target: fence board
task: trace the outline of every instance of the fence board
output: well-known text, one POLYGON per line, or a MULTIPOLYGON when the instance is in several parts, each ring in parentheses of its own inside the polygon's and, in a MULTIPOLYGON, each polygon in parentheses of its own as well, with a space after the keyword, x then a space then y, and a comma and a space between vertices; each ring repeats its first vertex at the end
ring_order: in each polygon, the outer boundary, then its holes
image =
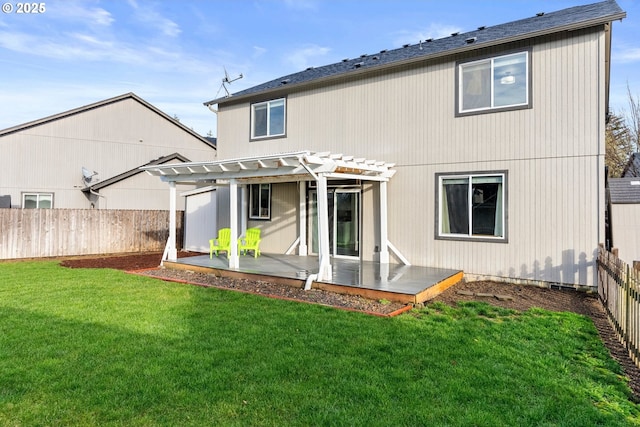
POLYGON ((618 337, 628 350, 631 358, 636 365, 640 367, 640 271, 631 267, 615 255, 601 248, 598 254, 598 293, 618 337))
MULTIPOLYGON (((169 232, 169 211, 133 210, 101 210, 63 209, 0 209, 0 259, 30 258, 115 253, 163 251, 169 232)), ((183 211, 176 214, 177 228, 177 244, 181 248, 183 232, 183 211)))

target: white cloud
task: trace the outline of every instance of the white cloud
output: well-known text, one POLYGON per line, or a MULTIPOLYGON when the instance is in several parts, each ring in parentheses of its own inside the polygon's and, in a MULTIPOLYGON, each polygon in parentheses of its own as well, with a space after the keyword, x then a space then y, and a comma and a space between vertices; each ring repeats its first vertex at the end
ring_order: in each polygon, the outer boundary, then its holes
POLYGON ((152 4, 146 3, 142 9, 135 0, 129 0, 129 4, 134 10, 136 19, 140 22, 157 30, 170 37, 177 37, 181 32, 179 25, 170 19, 163 16, 156 10, 154 10, 152 4))
POLYGON ((267 49, 259 46, 253 46, 253 52, 254 50, 253 58, 255 58, 259 57, 263 55, 267 52, 267 49))
POLYGON ((640 48, 632 47, 633 48, 628 48, 620 50, 615 51, 613 54, 613 61, 623 63, 627 63, 640 61, 640 48))
POLYGON ((297 70, 302 70, 307 68, 310 66, 316 66, 321 64, 313 62, 331 51, 331 49, 326 47, 322 47, 315 45, 311 45, 297 50, 295 50, 285 55, 285 62, 293 66, 297 70))
POLYGON ((115 20, 110 12, 102 8, 89 6, 80 1, 67 1, 55 4, 58 7, 47 5, 47 16, 56 19, 81 22, 89 27, 97 26, 106 27, 110 26, 115 20))

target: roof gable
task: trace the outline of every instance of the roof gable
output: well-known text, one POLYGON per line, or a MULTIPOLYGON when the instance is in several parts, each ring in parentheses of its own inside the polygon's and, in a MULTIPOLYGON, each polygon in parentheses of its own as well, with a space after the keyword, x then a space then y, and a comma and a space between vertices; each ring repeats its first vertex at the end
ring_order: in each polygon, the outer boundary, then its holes
POLYGON ((119 102, 131 99, 159 115, 159 116, 173 124, 210 147, 216 149, 215 144, 205 138, 169 116, 159 109, 146 101, 132 92, 104 100, 43 118, 1 130, 0 131, 0 137, 62 119, 119 102))
POLYGON ((143 172, 140 167, 156 165, 161 165, 171 161, 178 161, 183 163, 190 162, 189 159, 178 153, 174 153, 169 155, 158 158, 138 167, 112 177, 87 186, 81 190, 84 192, 88 192, 91 190, 99 190, 102 188, 109 186, 143 172))
POLYGON ((304 71, 288 75, 238 92, 229 97, 215 99, 204 103, 205 105, 220 104, 281 89, 285 86, 289 87, 300 86, 310 83, 373 70, 377 70, 452 54, 563 31, 574 30, 599 25, 626 17, 626 13, 612 0, 603 2, 569 8, 554 12, 541 14, 529 18, 489 27, 480 27, 476 30, 464 33, 456 33, 441 39, 421 41, 420 43, 392 50, 383 50, 373 55, 363 55, 354 59, 346 59, 341 62, 315 68, 311 67, 304 71))

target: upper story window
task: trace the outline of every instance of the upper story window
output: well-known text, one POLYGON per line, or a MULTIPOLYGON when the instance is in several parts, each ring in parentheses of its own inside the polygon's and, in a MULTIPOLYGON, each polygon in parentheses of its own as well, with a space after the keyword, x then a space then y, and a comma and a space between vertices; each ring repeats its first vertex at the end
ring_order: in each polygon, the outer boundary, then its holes
POLYGON ((504 110, 527 108, 531 108, 530 81, 530 51, 516 53, 457 64, 457 108, 456 115, 463 115, 504 110))
POLYGON ((26 209, 49 209, 53 208, 53 193, 22 193, 22 207, 26 209))
POLYGON ((251 138, 254 139, 279 136, 285 136, 285 113, 286 105, 285 98, 252 104, 251 107, 251 138))

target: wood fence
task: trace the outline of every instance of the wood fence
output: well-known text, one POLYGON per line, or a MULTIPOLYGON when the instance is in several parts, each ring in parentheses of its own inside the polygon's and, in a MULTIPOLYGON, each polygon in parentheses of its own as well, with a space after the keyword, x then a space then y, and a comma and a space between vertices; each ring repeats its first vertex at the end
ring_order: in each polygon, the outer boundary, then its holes
MULTIPOLYGON (((98 254, 163 251, 168 237, 169 223, 169 211, 135 210, 33 209, 0 209, 0 259, 30 258, 98 254)), ((177 212, 177 243, 181 247, 183 224, 183 212, 177 212)))
POLYGON ((620 340, 628 350, 631 358, 636 365, 640 367, 640 271, 631 267, 612 253, 600 248, 598 255, 598 293, 610 320, 620 340))

